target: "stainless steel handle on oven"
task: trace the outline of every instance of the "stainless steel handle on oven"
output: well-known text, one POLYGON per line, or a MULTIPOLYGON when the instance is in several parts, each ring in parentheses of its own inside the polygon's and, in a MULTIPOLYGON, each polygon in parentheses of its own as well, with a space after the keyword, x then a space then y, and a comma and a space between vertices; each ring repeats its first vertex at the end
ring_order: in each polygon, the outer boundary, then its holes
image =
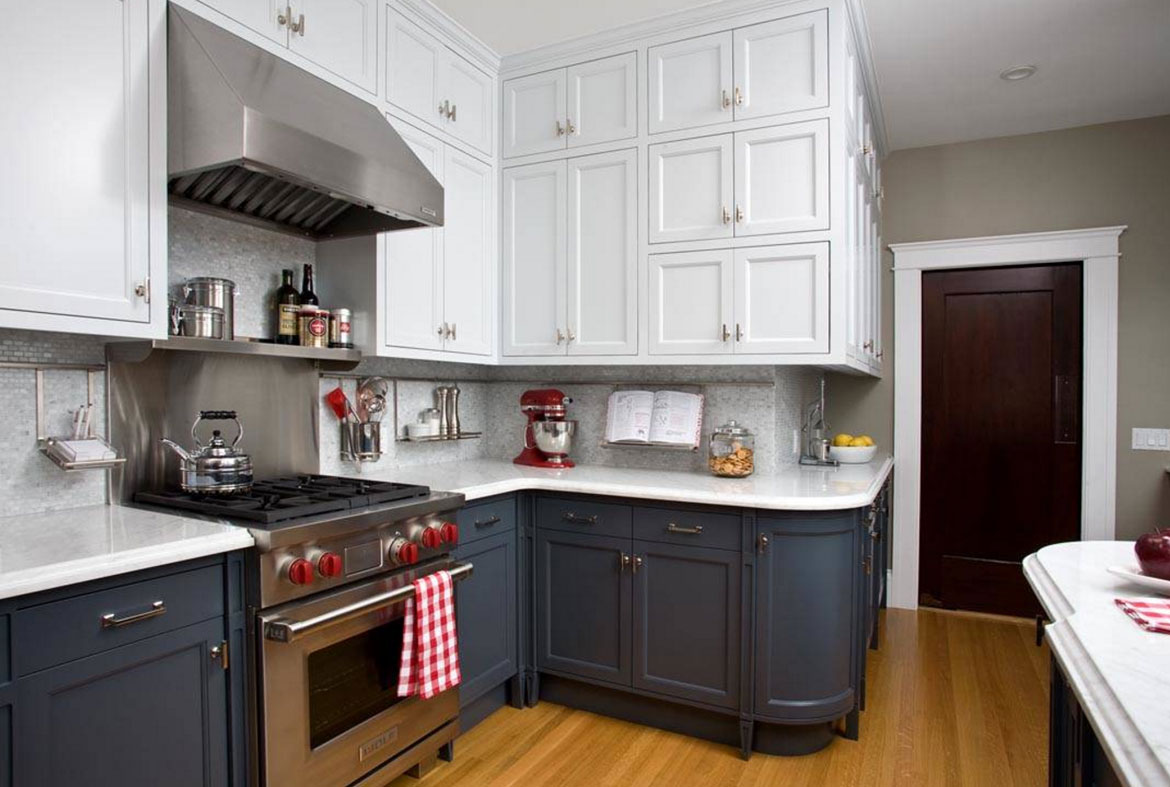
POLYGON ((695 526, 680 526, 675 523, 669 522, 666 527, 667 532, 679 534, 690 534, 697 535, 703 533, 703 528, 701 525, 695 526))
POLYGON ((167 610, 163 600, 153 602, 150 609, 140 613, 129 615, 125 617, 118 617, 116 613, 109 613, 101 616, 101 628, 116 628, 147 620, 165 614, 167 610))
MULTIPOLYGON (((391 605, 405 601, 415 593, 412 583, 390 591, 341 607, 303 621, 297 621, 280 618, 264 622, 264 635, 267 640, 285 643, 290 643, 326 628, 348 621, 391 605)), ((452 567, 449 572, 453 581, 463 580, 471 576, 474 566, 470 563, 462 563, 452 567)))
POLYGON ((596 525, 598 521, 598 517, 596 515, 586 516, 580 516, 574 513, 570 512, 562 514, 562 519, 567 522, 578 524, 596 525))

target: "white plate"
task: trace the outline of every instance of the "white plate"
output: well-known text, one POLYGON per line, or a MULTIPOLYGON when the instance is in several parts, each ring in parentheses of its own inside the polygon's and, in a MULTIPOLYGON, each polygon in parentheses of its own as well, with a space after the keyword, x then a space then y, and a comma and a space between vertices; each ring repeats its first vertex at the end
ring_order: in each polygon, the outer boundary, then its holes
POLYGON ((1111 566, 1107 568, 1110 573, 1154 591, 1166 595, 1170 595, 1170 581, 1150 576, 1141 572, 1140 568, 1133 566, 1111 566))

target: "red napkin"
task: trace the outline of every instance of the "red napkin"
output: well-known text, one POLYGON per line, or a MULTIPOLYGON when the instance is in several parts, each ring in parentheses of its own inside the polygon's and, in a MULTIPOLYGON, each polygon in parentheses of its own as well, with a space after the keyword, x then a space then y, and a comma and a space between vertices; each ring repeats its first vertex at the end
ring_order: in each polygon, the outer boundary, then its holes
POLYGON ((397 695, 401 698, 417 694, 425 700, 459 684, 461 680, 454 609, 453 582, 448 571, 439 571, 414 580, 415 595, 406 601, 403 641, 397 695))
POLYGON ((1144 630, 1153 632, 1170 634, 1170 601, 1137 600, 1115 599, 1115 604, 1144 630))

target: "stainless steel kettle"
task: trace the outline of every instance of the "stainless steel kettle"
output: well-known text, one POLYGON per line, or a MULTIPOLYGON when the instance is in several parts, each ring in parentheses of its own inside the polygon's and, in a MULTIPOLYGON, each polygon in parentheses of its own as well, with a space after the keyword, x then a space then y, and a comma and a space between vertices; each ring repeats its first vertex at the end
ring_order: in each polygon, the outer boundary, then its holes
POLYGON ((161 442, 171 448, 180 458, 180 487, 187 492, 209 494, 229 494, 249 491, 253 483, 253 464, 250 456, 236 449, 243 436, 244 430, 235 411, 201 411, 191 427, 191 436, 196 449, 190 452, 170 439, 161 438, 161 442), (197 426, 204 421, 234 421, 238 434, 229 446, 218 429, 213 431, 211 440, 205 445, 201 443, 196 433, 197 426))

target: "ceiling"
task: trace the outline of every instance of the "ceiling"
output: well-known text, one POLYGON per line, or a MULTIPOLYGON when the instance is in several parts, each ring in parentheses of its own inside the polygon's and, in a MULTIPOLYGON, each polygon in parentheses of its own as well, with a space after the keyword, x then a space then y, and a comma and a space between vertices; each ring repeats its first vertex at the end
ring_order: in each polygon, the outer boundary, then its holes
MULTIPOLYGON (((861 0, 866 13, 890 150, 1025 133, 1170 113, 1170 0, 861 0), (1037 64, 1037 74, 1021 82, 1006 82, 997 75, 1006 68, 1023 64, 1037 64)), ((432 0, 502 55, 506 55, 707 3, 686 0, 432 0)))

